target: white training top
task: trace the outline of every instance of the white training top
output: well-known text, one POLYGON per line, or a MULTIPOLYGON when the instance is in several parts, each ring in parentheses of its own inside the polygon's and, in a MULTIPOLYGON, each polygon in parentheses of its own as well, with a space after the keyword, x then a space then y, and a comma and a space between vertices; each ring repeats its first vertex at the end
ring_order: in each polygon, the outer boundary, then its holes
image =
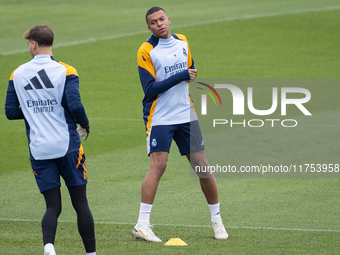
POLYGON ((189 68, 194 68, 188 41, 184 35, 177 34, 173 34, 169 39, 156 38, 153 34, 147 41, 143 43, 138 52, 138 61, 139 73, 145 96, 143 101, 144 111, 144 117, 147 130, 152 126, 161 125, 169 125, 186 123, 198 119, 194 110, 193 103, 189 95, 188 79, 190 79, 187 72, 185 76, 187 80, 183 79, 183 72, 189 68), (162 86, 166 87, 165 83, 169 84, 172 83, 171 87, 163 92, 153 96, 148 96, 148 92, 152 90, 153 82, 161 82, 165 82, 162 86))
POLYGON ((13 80, 14 86, 22 111, 29 126, 28 133, 30 151, 35 160, 41 160, 61 157, 65 155, 69 149, 70 135, 67 122, 65 116, 64 109, 61 105, 65 86, 67 68, 62 64, 52 59, 50 55, 37 55, 30 61, 22 65, 13 72, 13 80))

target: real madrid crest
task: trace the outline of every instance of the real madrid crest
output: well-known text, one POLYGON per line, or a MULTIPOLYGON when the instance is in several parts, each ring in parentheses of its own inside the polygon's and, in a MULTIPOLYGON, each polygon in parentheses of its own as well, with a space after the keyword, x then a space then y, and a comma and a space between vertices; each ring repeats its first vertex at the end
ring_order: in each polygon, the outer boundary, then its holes
POLYGON ((185 48, 183 48, 183 55, 186 56, 187 56, 187 53, 185 48))
POLYGON ((155 147, 157 144, 156 138, 153 138, 151 143, 152 147, 155 147))

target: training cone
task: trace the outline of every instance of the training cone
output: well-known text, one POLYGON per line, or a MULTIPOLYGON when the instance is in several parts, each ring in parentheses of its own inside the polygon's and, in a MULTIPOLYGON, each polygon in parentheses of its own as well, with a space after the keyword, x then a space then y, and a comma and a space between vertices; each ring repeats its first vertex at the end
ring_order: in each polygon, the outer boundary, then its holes
POLYGON ((164 244, 164 245, 171 246, 187 246, 187 245, 184 241, 179 238, 171 238, 169 241, 164 244))

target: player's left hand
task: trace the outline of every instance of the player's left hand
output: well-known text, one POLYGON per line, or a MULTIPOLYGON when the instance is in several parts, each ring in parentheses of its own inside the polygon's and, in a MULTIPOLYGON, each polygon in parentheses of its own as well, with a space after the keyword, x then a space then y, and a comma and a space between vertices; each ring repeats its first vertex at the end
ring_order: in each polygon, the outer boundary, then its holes
POLYGON ((82 137, 84 142, 87 139, 90 132, 90 124, 85 127, 79 126, 77 129, 77 130, 78 133, 81 139, 82 137))
POLYGON ((190 78, 190 81, 188 81, 189 83, 194 81, 196 77, 197 73, 197 69, 191 69, 189 68, 188 70, 190 78))

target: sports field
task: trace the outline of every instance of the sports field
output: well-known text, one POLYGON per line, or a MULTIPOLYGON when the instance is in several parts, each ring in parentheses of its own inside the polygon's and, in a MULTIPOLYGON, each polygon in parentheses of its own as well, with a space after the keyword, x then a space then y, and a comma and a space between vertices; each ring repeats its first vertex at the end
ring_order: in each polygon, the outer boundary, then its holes
MULTIPOLYGON (((98 254, 340 254, 340 178, 217 178, 221 206, 221 214, 230 237, 226 240, 214 240, 210 220, 210 212, 196 178, 191 178, 187 160, 179 155, 176 145, 172 147, 167 169, 160 183, 151 216, 154 232, 164 243, 148 243, 134 239, 130 233, 138 218, 141 183, 149 167, 149 160, 146 153, 144 124, 142 120, 142 104, 143 92, 139 81, 136 58, 138 48, 150 35, 144 20, 146 10, 155 5, 163 7, 171 18, 172 32, 185 34, 189 41, 199 78, 340 78, 340 0, 237 0, 200 0, 155 2, 150 0, 134 1, 85 0, 69 1, 20 1, 0 0, 0 125, 0 254, 43 254, 43 248, 40 224, 45 208, 44 200, 37 187, 31 170, 24 121, 7 121, 4 110, 8 80, 12 71, 21 64, 30 60, 26 42, 22 37, 24 31, 38 24, 49 24, 55 33, 54 58, 76 67, 80 77, 80 89, 82 100, 91 123, 91 132, 88 140, 83 143, 88 165, 88 198, 95 222, 98 254), (177 237, 186 242, 187 246, 164 246, 165 241, 177 237)), ((57 254, 85 254, 76 224, 76 215, 72 208, 66 187, 62 185, 63 209, 59 222, 55 244, 57 254)), ((310 143, 308 150, 315 152, 330 149, 339 153, 338 125, 328 125, 313 137, 323 136, 328 142, 310 143)), ((336 98, 338 88, 333 93, 334 101, 321 97, 334 119, 339 117, 339 104, 336 98)), ((242 151, 243 142, 238 142, 236 138, 246 136, 237 128, 237 133, 229 132, 236 151, 242 151)), ((255 145, 258 138, 255 131, 249 144, 259 151, 255 145)), ((289 151, 291 144, 287 142, 280 145, 282 151, 289 151)), ((267 137, 269 142, 276 139, 272 134, 267 137)), ((221 157, 228 157, 227 153, 221 153, 221 157)))

